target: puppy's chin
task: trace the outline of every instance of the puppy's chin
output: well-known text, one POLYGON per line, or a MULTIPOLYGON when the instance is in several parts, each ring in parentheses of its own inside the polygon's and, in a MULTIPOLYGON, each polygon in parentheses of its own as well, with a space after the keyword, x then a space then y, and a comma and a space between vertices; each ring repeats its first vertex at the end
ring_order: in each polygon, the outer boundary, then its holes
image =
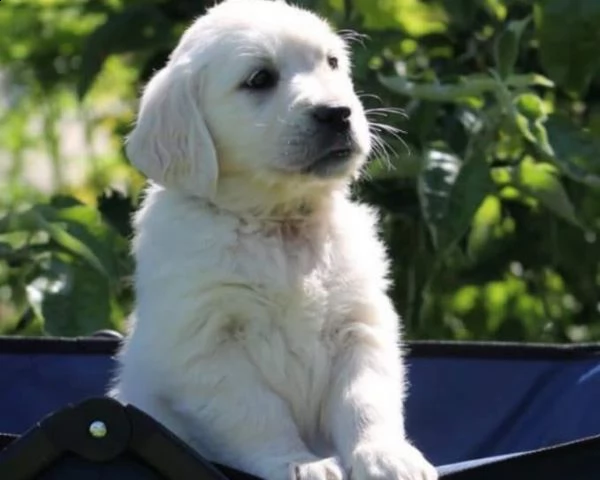
POLYGON ((298 173, 307 177, 325 180, 330 179, 336 179, 351 178, 354 174, 361 163, 362 155, 350 149, 336 149, 325 152, 307 165, 300 168, 298 173))
POLYGON ((295 177, 294 181, 317 182, 326 182, 332 180, 337 182, 354 178, 366 160, 367 154, 355 141, 346 141, 342 142, 335 142, 308 155, 304 154, 296 158, 287 156, 285 164, 276 166, 275 170, 280 174, 295 177))
POLYGON ((370 144, 360 141, 360 136, 353 134, 338 134, 331 137, 315 138, 310 140, 310 146, 303 151, 295 158, 291 156, 282 156, 285 160, 284 168, 303 177, 307 180, 349 180, 356 177, 368 155, 370 144))

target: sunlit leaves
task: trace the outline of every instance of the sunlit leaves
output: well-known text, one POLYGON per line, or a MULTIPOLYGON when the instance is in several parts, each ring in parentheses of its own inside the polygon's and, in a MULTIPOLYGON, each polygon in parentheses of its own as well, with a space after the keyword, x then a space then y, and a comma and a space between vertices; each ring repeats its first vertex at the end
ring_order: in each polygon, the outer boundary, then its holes
MULTIPOLYGON (((597 235, 600 228, 600 131, 598 89, 599 2, 581 0, 356 0, 299 0, 329 18, 336 29, 350 29, 368 35, 363 44, 352 43, 355 85, 367 107, 399 107, 408 114, 375 118, 401 130, 400 137, 382 135, 389 148, 375 150, 355 191, 382 211, 382 230, 392 256, 393 298, 411 337, 429 338, 563 340, 600 338, 598 303, 600 251, 597 235)), ((126 287, 131 270, 127 241, 131 234, 130 215, 134 202, 128 197, 103 197, 98 204, 101 215, 93 208, 64 198, 47 203, 44 193, 26 190, 21 180, 28 153, 34 148, 47 147, 32 121, 50 102, 61 115, 75 113, 75 85, 85 100, 77 114, 86 116, 90 139, 99 131, 112 131, 107 157, 93 163, 93 180, 69 189, 79 198, 93 205, 101 187, 124 178, 131 170, 120 155, 123 137, 132 126, 134 101, 143 82, 162 65, 182 30, 210 3, 202 0, 43 0, 2 0, 0 10, 0 67, 9 74, 10 94, 5 98, 6 114, 0 114, 0 141, 14 166, 8 169, 10 184, 0 189, 0 204, 15 206, 0 222, 0 308, 9 304, 10 318, 44 320, 47 333, 76 335, 114 324, 128 313, 131 299, 126 287)), ((92 164, 86 151, 77 166, 92 164)), ((50 125, 51 130, 62 136, 59 126, 50 125)), ((62 163, 61 150, 54 155, 62 163)))
POLYGON ((498 195, 490 194, 483 201, 473 217, 467 240, 467 246, 468 252, 471 258, 476 261, 490 256, 494 254, 502 243, 507 241, 515 226, 514 219, 505 215, 503 211, 502 200, 498 195))
POLYGON ((0 250, 0 261, 10 266, 19 266, 24 273, 13 287, 26 290, 29 307, 37 319, 43 321, 43 329, 50 334, 61 335, 75 335, 88 334, 102 328, 114 327, 115 317, 113 313, 115 300, 124 288, 123 277, 129 273, 131 266, 128 260, 128 248, 126 239, 120 236, 106 223, 96 209, 83 205, 71 197, 56 197, 50 202, 9 213, 0 219, 0 239, 7 239, 1 243, 5 248, 0 250))
POLYGON ((130 5, 124 10, 113 14, 87 38, 82 58, 81 74, 77 88, 79 97, 84 97, 100 71, 104 62, 109 55, 145 49, 159 48, 174 43, 169 23, 155 5, 130 5))
POLYGON ((552 165, 545 163, 536 163, 530 159, 526 159, 517 166, 512 173, 512 179, 515 186, 536 199, 544 206, 563 219, 577 226, 581 226, 575 210, 561 182, 558 170, 552 165))
MULTIPOLYGON (((399 76, 390 77, 381 75, 380 81, 392 91, 417 99, 441 102, 458 102, 473 98, 477 98, 489 93, 497 92, 500 88, 498 82, 491 76, 476 74, 463 78, 457 83, 426 83, 414 82, 399 76)), ((542 76, 535 74, 528 75, 512 75, 505 80, 505 87, 519 89, 536 86, 547 87, 553 87, 552 81, 542 76)))
POLYGON ((383 85, 409 105, 407 111, 416 115, 408 120, 408 140, 421 147, 424 164, 417 181, 423 218, 437 251, 436 260, 443 259, 445 267, 435 271, 422 315, 442 317, 453 334, 461 338, 495 336, 570 335, 565 318, 578 314, 576 297, 598 283, 596 274, 588 272, 578 279, 576 266, 565 250, 565 239, 587 245, 596 265, 600 259, 594 229, 600 224, 598 202, 600 186, 600 129, 592 124, 598 103, 592 98, 573 104, 563 100, 565 91, 582 99, 598 70, 598 4, 594 2, 550 0, 535 2, 536 9, 514 9, 507 2, 457 1, 440 1, 450 19, 449 30, 459 34, 475 32, 454 62, 445 63, 438 51, 456 49, 455 41, 441 42, 434 36, 419 39, 415 50, 398 52, 399 62, 378 75, 383 85), (455 289, 465 271, 487 285, 472 285, 466 290, 455 289), (440 305, 449 305, 440 299, 447 290, 449 299, 460 297, 461 308, 450 315, 440 305), (548 264, 561 266, 561 274, 548 274, 543 267, 548 264), (454 246, 463 244, 466 239, 466 257, 454 246), (568 275, 572 281, 564 283, 562 275, 568 275), (501 24, 497 20, 507 17, 510 21, 501 24), (429 40, 428 47, 422 47, 424 40, 429 40))
POLYGON ((364 27, 371 29, 401 28, 409 34, 417 37, 434 33, 440 33, 445 31, 447 19, 445 11, 434 4, 425 2, 421 0, 383 0, 375 2, 371 0, 355 0, 354 4, 357 11, 361 13, 364 19, 364 27))

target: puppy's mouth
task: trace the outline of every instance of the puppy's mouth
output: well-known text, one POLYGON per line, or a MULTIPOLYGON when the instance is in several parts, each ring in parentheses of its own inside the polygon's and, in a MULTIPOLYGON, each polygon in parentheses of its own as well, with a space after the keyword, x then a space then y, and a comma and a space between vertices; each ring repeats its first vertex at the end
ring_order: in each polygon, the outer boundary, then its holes
POLYGON ((331 145, 323 151, 308 165, 303 168, 303 173, 327 177, 342 173, 346 170, 348 164, 359 152, 357 146, 351 141, 347 141, 331 145))

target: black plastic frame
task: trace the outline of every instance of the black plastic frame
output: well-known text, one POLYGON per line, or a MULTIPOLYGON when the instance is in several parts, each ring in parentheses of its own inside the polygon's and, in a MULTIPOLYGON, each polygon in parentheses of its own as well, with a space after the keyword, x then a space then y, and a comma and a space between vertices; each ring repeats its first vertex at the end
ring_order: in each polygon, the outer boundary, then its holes
POLYGON ((4 436, 5 447, 0 449, 0 480, 32 480, 56 463, 71 455, 96 463, 109 462, 125 454, 133 454, 136 460, 168 480, 227 480, 227 476, 199 455, 151 417, 130 405, 125 406, 109 398, 93 398, 74 406, 70 405, 48 416, 20 437, 4 436), (92 437, 88 431, 90 419, 105 421, 109 425, 106 437, 98 439, 92 437))

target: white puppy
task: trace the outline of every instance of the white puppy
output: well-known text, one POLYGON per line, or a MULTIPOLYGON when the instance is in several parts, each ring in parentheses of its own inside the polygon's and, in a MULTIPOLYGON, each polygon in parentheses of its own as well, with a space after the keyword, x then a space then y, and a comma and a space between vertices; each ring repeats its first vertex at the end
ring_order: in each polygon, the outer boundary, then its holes
POLYGON ((279 2, 263 0, 226 0, 196 21, 185 33, 166 66, 155 75, 144 91, 137 124, 127 142, 130 160, 154 181, 135 219, 136 305, 130 333, 119 357, 120 369, 113 395, 148 412, 208 458, 270 480, 337 480, 349 476, 355 480, 435 480, 437 472, 405 438, 403 419, 404 374, 398 342, 398 317, 386 293, 388 264, 382 244, 377 240, 374 212, 348 199, 348 184, 362 166, 370 150, 370 135, 364 111, 353 89, 346 46, 324 21, 304 10, 279 2))

